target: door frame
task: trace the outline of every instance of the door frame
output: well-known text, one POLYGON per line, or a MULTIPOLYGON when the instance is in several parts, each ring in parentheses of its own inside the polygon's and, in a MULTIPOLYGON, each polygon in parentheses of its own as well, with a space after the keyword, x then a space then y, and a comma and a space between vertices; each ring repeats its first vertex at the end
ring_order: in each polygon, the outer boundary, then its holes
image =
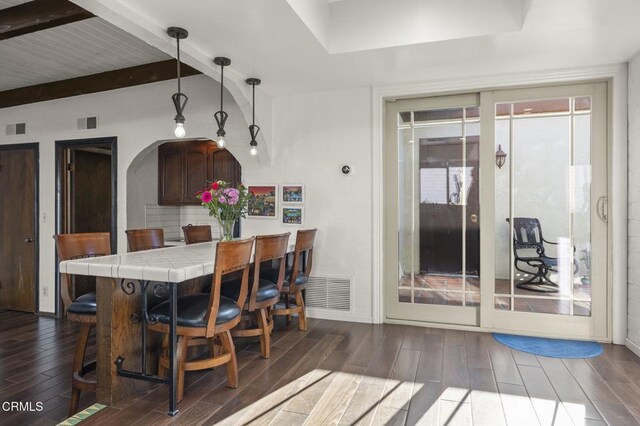
POLYGON ((35 237, 34 246, 35 251, 34 256, 35 261, 34 270, 34 287, 34 313, 40 314, 39 299, 40 277, 40 227, 39 222, 40 212, 39 186, 40 161, 39 142, 25 143, 0 145, 0 151, 31 150, 35 153, 34 178, 34 239, 35 237))
MULTIPOLYGON (((384 308, 384 240, 385 196, 383 185, 385 101, 406 98, 457 94, 504 88, 511 88, 574 83, 604 79, 609 82, 608 100, 609 110, 608 120, 609 184, 609 266, 609 290, 610 300, 608 314, 611 341, 625 345, 627 324, 627 190, 628 186, 627 143, 627 64, 616 64, 604 66, 535 71, 454 79, 434 79, 418 84, 372 87, 371 95, 372 122, 371 126, 372 144, 372 281, 371 320, 375 323, 392 322, 426 326, 431 324, 387 320, 384 308)), ((469 329, 479 331, 489 331, 474 327, 437 325, 444 328, 469 329)))
MULTIPOLYGON (((64 182, 62 173, 65 169, 64 162, 64 150, 70 148, 77 148, 109 145, 111 150, 111 221, 110 242, 112 254, 117 252, 117 205, 118 165, 117 136, 106 137, 90 138, 67 140, 60 140, 55 142, 55 233, 58 234, 62 232, 63 226, 63 219, 62 214, 64 210, 63 189, 64 182)), ((59 261, 56 249, 55 256, 55 314, 59 319, 62 315, 63 311, 60 298, 60 284, 59 261)))

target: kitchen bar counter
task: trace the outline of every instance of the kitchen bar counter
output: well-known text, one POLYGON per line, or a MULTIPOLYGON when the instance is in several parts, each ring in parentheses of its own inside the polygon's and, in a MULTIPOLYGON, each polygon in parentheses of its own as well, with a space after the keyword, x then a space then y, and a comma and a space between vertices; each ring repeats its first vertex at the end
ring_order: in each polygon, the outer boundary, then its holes
MULTIPOLYGON (((96 325, 97 345, 97 375, 98 381, 97 402, 112 405, 123 399, 144 391, 145 382, 169 384, 169 415, 177 415, 177 367, 175 363, 177 298, 179 289, 199 292, 214 270, 217 241, 195 244, 99 257, 63 261, 58 265, 61 273, 96 277, 97 311, 96 325), (147 290, 157 294, 165 294, 170 300, 170 335, 169 378, 155 376, 157 340, 156 332, 147 334, 146 325, 147 290)), ((289 240, 289 251, 293 251, 295 244, 295 233, 289 240)))

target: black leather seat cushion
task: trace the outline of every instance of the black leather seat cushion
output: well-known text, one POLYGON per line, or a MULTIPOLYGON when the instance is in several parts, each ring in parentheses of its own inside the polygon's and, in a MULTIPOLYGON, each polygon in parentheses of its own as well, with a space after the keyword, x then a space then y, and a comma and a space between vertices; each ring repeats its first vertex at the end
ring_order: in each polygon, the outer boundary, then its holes
MULTIPOLYGON (((264 279, 260 279, 258 290, 256 296, 256 301, 259 302, 280 296, 276 285, 271 281, 264 279)), ((234 282, 224 282, 221 288, 221 294, 227 297, 237 301, 240 290, 240 284, 239 280, 234 282)))
MULTIPOLYGON (((198 293, 178 297, 177 304, 177 322, 178 326, 191 327, 206 327, 205 318, 208 308, 210 294, 198 293)), ((216 324, 223 324, 228 322, 239 316, 241 311, 233 300, 226 297, 222 296, 220 300, 220 304, 216 320, 216 324)), ((158 322, 167 324, 170 322, 169 311, 169 301, 164 301, 149 311, 149 317, 156 317, 158 322)))
MULTIPOLYGON (((279 271, 276 269, 266 269, 263 275, 261 270, 261 275, 274 282, 277 282, 278 274, 279 271)), ((307 278, 301 271, 295 281, 295 285, 303 285, 307 283, 307 278)), ((284 286, 288 287, 289 282, 293 271, 292 268, 285 269, 284 286)))
POLYGON ((68 306, 67 312, 75 314, 88 315, 96 315, 96 292, 91 292, 83 295, 79 297, 73 302, 68 306))

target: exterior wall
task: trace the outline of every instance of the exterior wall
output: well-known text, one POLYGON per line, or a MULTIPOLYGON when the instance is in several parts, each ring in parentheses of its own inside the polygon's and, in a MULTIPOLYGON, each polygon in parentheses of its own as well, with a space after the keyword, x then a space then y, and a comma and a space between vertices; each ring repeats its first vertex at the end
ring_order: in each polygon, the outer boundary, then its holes
POLYGON ((628 304, 627 345, 640 355, 640 55, 638 55, 629 63, 628 86, 628 133, 629 141, 628 164, 628 304))

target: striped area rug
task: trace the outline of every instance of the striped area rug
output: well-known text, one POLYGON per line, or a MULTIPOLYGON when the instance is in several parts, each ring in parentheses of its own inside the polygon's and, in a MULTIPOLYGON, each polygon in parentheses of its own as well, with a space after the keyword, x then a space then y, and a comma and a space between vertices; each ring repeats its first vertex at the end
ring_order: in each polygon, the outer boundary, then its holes
POLYGON ((89 407, 79 412, 73 416, 61 422, 56 426, 67 426, 76 425, 85 420, 102 409, 106 408, 106 405, 96 403, 89 407))

